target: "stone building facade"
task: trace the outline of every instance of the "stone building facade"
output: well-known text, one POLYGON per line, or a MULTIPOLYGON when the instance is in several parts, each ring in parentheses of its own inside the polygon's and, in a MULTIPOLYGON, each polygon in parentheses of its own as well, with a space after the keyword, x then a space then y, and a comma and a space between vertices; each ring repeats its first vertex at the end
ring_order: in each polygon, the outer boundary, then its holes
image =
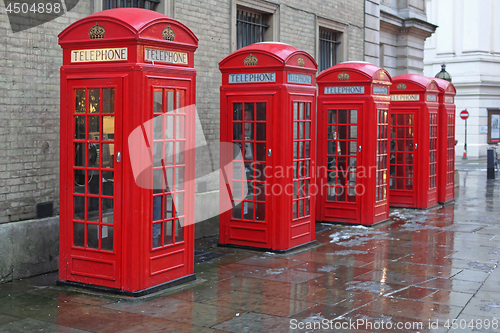
MULTIPOLYGON (((62 63, 62 55, 57 36, 67 26, 81 18, 105 8, 104 0, 79 0, 75 7, 58 18, 33 28, 14 33, 11 29, 5 5, 0 4, 0 109, 0 253, 7 255, 0 261, 0 282, 57 269, 59 157, 59 69, 62 63), (37 203, 53 203, 54 218, 37 219, 37 203)), ((334 62, 365 60, 388 68, 392 75, 422 70, 423 43, 427 35, 433 32, 433 25, 426 23, 423 1, 355 0, 275 0, 207 0, 199 1, 177 0, 160 0, 155 9, 186 24, 199 39, 199 47, 195 54, 195 66, 197 70, 197 110, 200 117, 199 127, 208 141, 219 141, 219 88, 222 81, 217 62, 237 49, 237 11, 250 11, 263 16, 267 27, 264 40, 288 43, 309 53, 318 60, 321 52, 320 35, 322 31, 332 32, 337 42, 334 62)), ((198 192, 202 192, 197 211, 210 210, 217 214, 218 186, 216 181, 197 185, 198 192)), ((198 156, 197 172, 204 173, 218 169, 218 155, 198 156)), ((209 223, 199 223, 197 235, 217 234, 217 217, 209 223)))

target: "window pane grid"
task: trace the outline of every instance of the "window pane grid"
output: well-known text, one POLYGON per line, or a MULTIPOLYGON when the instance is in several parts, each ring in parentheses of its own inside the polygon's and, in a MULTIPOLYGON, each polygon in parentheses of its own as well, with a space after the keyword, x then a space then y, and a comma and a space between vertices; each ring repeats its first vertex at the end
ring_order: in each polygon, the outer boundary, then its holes
POLYGON ((328 127, 327 143, 328 147, 327 152, 327 201, 334 202, 345 202, 356 203, 357 179, 357 129, 358 131, 357 121, 358 111, 354 109, 348 110, 346 109, 328 110, 328 117, 326 126, 328 127))
POLYGON ((99 251, 113 251, 114 188, 114 136, 115 130, 114 117, 114 88, 81 88, 75 90, 74 126, 75 130, 73 142, 74 152, 73 177, 73 246, 99 251))
POLYGON ((377 166, 376 171, 377 175, 376 180, 376 202, 386 200, 387 196, 387 153, 388 137, 387 133, 388 125, 388 110, 377 110, 377 166))
POLYGON ((294 102, 293 105, 293 189, 292 210, 292 219, 295 220, 310 216, 310 194, 311 174, 310 170, 311 164, 311 154, 310 150, 311 144, 311 103, 303 102, 294 102))
POLYGON ((391 140, 390 171, 390 189, 409 191, 413 191, 413 161, 414 157, 413 153, 414 147, 414 114, 393 114, 391 117, 391 140))
POLYGON ((175 89, 155 88, 153 92, 153 114, 155 118, 153 125, 153 149, 154 153, 153 176, 152 221, 152 249, 160 248, 184 241, 184 216, 185 190, 184 186, 185 176, 185 167, 184 148, 186 143, 185 132, 185 114, 181 112, 184 106, 185 90, 175 89))
POLYGON ((324 29, 319 29, 319 71, 322 71, 336 64, 337 62, 336 55, 337 51, 337 47, 340 43, 337 39, 337 33, 330 30, 324 29))
POLYGON ((232 212, 232 219, 259 223, 265 221, 265 210, 266 188, 265 178, 266 156, 266 103, 258 102, 252 103, 233 103, 233 142, 239 146, 241 150, 240 158, 235 158, 232 164, 233 171, 232 182, 233 207, 232 212), (244 196, 245 185, 248 193, 244 196), (246 182, 243 181, 245 174, 246 182))
POLYGON ((429 131, 429 189, 433 189, 436 188, 437 178, 437 113, 429 113, 429 126, 430 124, 429 131))
POLYGON ((254 43, 263 42, 264 38, 265 30, 270 27, 264 23, 264 18, 265 20, 265 15, 258 13, 247 11, 241 10, 237 10, 237 47, 240 48, 254 43))
POLYGON ((453 184, 454 180, 454 158, 455 136, 455 118, 454 114, 448 114, 447 123, 447 153, 446 184, 448 185, 453 184))

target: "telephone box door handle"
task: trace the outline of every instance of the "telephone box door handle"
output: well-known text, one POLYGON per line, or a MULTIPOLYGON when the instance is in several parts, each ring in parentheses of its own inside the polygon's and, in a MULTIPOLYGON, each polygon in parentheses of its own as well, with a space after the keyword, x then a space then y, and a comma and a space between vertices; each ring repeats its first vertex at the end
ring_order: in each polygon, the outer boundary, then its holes
POLYGON ((121 152, 117 152, 116 157, 116 162, 119 162, 117 163, 121 162, 121 152))
POLYGON ((414 146, 415 150, 416 150, 418 146, 416 142, 414 146))
POLYGON ((358 151, 361 152, 362 151, 362 147, 360 146, 358 146, 358 151))
POLYGON ((268 156, 271 156, 272 154, 272 153, 271 149, 268 149, 268 156))

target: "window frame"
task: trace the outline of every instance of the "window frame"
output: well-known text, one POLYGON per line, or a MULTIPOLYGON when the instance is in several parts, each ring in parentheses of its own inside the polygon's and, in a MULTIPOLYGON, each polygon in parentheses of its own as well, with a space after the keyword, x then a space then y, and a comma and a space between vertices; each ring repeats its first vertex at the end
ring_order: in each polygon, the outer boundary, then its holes
POLYGON ((237 16, 238 10, 245 10, 256 13, 269 16, 266 23, 270 27, 266 29, 264 36, 264 41, 272 41, 279 42, 279 21, 280 5, 276 3, 264 0, 231 0, 231 9, 230 16, 231 20, 230 25, 230 52, 232 53, 238 49, 237 40, 237 16))
POLYGON ((315 57, 319 65, 320 61, 320 42, 319 40, 320 36, 320 32, 322 29, 329 30, 332 32, 338 34, 336 39, 338 43, 336 49, 336 53, 335 57, 337 62, 337 64, 348 60, 349 59, 348 52, 348 39, 349 24, 345 22, 340 21, 321 16, 316 16, 316 38, 315 57))
POLYGON ((490 144, 496 144, 500 143, 500 138, 492 140, 491 135, 492 125, 491 120, 492 122, 492 115, 499 115, 499 119, 500 117, 500 108, 487 108, 488 114, 487 126, 488 124, 487 143, 490 144))

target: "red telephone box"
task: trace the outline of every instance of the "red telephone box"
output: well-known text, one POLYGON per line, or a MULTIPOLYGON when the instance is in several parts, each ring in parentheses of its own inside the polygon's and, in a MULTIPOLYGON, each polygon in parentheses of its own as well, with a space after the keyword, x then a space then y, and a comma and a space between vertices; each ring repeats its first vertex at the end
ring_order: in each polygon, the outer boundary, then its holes
POLYGON ((63 65, 61 69, 61 151, 60 174, 60 282, 102 288, 129 295, 138 296, 175 284, 195 279, 194 270, 194 181, 194 158, 195 116, 194 111, 195 97, 195 75, 193 55, 198 43, 196 36, 185 26, 179 22, 156 12, 142 9, 122 8, 102 11, 75 22, 59 34, 59 43, 63 49, 63 65))
POLYGON ((437 189, 438 109, 438 87, 435 80, 417 74, 407 74, 394 77, 391 89, 390 138, 390 173, 389 202, 392 207, 407 207, 424 209, 437 205, 437 189))
POLYGON ((438 174, 437 179, 438 203, 446 203, 454 200, 454 193, 455 189, 454 185, 455 175, 454 177, 455 161, 455 105, 454 100, 456 93, 454 85, 446 80, 435 78, 439 91, 438 99, 439 103, 438 120, 438 135, 437 170, 438 174))
POLYGON ((387 71, 377 66, 363 62, 346 62, 334 66, 320 73, 317 79, 319 90, 318 104, 317 199, 316 212, 318 220, 324 221, 371 225, 388 219, 389 209, 387 195, 388 139, 388 117, 390 106, 389 89, 391 85, 391 77, 387 71))
MULTIPOLYGON (((226 180, 232 194, 232 209, 222 213, 224 203, 221 195, 221 206, 219 243, 223 245, 268 249, 279 252, 312 242, 315 238, 314 197, 309 190, 315 178, 315 102, 316 98, 315 75, 318 66, 309 54, 289 45, 281 43, 256 43, 240 49, 223 59, 219 65, 222 75, 221 98, 221 142, 232 142, 235 148, 235 158, 232 163, 233 151, 221 152, 221 166, 231 165, 227 173, 221 176, 221 181, 226 180)), ((221 188, 225 187, 226 183, 221 183, 221 188)))

